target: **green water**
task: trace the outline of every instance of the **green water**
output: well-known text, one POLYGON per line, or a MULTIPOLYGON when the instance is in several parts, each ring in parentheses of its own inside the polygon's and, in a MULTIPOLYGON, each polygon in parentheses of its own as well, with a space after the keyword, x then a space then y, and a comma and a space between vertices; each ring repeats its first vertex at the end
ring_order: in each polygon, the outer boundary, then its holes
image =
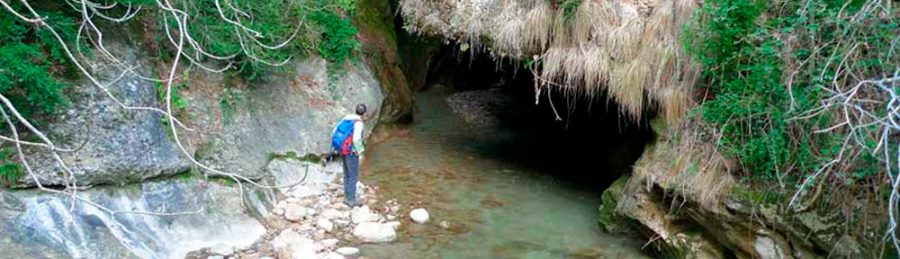
POLYGON ((431 213, 431 221, 423 225, 417 225, 404 218, 398 241, 387 244, 362 245, 362 256, 369 258, 643 258, 638 241, 604 233, 597 224, 597 218, 600 193, 595 190, 585 190, 574 183, 558 180, 546 172, 537 172, 516 163, 513 159, 498 159, 494 154, 503 151, 504 143, 516 139, 515 133, 502 130, 486 132, 465 127, 443 100, 448 90, 437 87, 421 93, 417 96, 418 109, 415 123, 394 133, 392 137, 370 148, 363 166, 361 179, 378 187, 380 200, 394 199, 404 205, 400 216, 407 217, 410 208, 424 207, 431 213), (441 221, 449 222, 449 229, 438 226, 441 221))

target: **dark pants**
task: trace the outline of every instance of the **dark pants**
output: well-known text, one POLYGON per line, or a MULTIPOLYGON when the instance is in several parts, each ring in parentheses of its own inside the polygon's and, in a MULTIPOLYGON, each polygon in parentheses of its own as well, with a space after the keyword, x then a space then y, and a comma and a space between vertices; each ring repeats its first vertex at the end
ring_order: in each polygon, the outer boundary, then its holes
POLYGON ((342 156, 342 163, 344 171, 344 180, 345 202, 349 205, 355 205, 357 201, 356 200, 356 192, 357 180, 359 173, 359 156, 355 154, 350 155, 342 156))

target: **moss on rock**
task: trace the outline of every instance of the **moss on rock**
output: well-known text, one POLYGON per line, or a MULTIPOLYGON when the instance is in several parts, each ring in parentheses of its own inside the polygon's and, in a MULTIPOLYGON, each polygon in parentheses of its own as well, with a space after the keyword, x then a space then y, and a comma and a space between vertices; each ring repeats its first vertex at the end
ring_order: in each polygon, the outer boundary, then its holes
POLYGON ((628 176, 622 176, 611 184, 601 195, 601 204, 599 208, 599 213, 598 222, 605 231, 613 233, 625 233, 629 232, 629 225, 631 220, 616 213, 616 208, 629 178, 628 176))

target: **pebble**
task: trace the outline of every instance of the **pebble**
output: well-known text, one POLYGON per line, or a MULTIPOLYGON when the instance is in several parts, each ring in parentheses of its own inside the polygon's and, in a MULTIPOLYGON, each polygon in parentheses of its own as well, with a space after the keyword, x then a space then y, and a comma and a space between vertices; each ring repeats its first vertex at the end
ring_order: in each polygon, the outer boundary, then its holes
POLYGON ((440 227, 444 229, 448 229, 450 228, 450 224, 446 221, 441 221, 439 224, 440 227))

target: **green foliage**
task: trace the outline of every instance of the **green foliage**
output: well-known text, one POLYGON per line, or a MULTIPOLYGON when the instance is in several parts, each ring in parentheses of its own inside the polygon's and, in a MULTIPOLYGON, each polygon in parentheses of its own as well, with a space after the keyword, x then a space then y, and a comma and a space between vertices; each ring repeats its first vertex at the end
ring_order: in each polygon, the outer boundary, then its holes
MULTIPOLYGON (((806 119, 793 119, 818 106, 824 95, 821 86, 830 84, 834 80, 843 80, 837 76, 841 67, 827 64, 834 62, 832 53, 846 53, 850 48, 844 44, 832 44, 854 31, 856 39, 866 41, 870 48, 862 59, 872 58, 869 62, 856 62, 842 69, 856 71, 868 78, 879 77, 879 71, 890 71, 884 61, 897 60, 880 56, 879 52, 888 53, 890 42, 898 31, 896 23, 876 19, 865 23, 851 23, 846 15, 860 9, 863 1, 850 1, 817 0, 769 6, 766 1, 711 0, 705 2, 694 23, 686 25, 682 40, 687 48, 704 66, 704 84, 711 92, 713 97, 703 103, 700 113, 705 120, 720 128, 722 137, 719 143, 727 153, 739 159, 746 172, 767 179, 799 179, 814 172, 837 155, 844 137, 839 134, 813 134, 811 129, 821 129, 831 125, 833 113, 826 113, 806 119), (800 70, 795 67, 802 62, 807 62, 800 70), (789 76, 792 82, 789 88, 785 80, 789 76), (786 39, 791 39, 791 45, 786 45, 786 39), (808 11, 796 11, 806 7, 808 11)), ((852 174, 858 179, 877 174, 878 169, 870 169, 874 158, 864 151, 855 162, 849 162, 849 168, 857 172, 852 174)))
MULTIPOLYGON (((36 115, 54 113, 59 108, 66 105, 66 99, 61 92, 68 86, 60 81, 59 77, 65 76, 69 71, 69 63, 63 49, 58 43, 56 39, 49 31, 21 21, 7 13, 0 16, 0 93, 9 98, 18 111, 29 119, 36 115)), ((73 20, 57 12, 46 12, 47 23, 54 24, 64 39, 75 40, 74 33, 77 28, 73 20)))
POLYGON ((358 0, 335 0, 335 3, 338 9, 343 11, 349 16, 355 16, 358 8, 357 1, 358 0))
POLYGON ((16 155, 15 149, 11 147, 4 148, 0 148, 0 161, 4 161, 0 165, 0 186, 8 187, 15 184, 24 175, 24 171, 21 166, 17 163, 11 162, 16 155))
MULTIPOLYGON (((194 37, 210 54, 221 56, 229 56, 237 54, 236 66, 241 77, 252 80, 258 80, 266 72, 273 68, 266 63, 277 64, 290 58, 302 58, 314 52, 333 62, 340 63, 349 58, 358 45, 355 39, 357 31, 350 18, 356 11, 356 0, 297 1, 261 1, 241 0, 229 2, 237 9, 250 13, 251 17, 246 16, 227 7, 223 7, 223 14, 219 13, 214 0, 184 1, 173 3, 188 10, 192 16, 188 26, 194 37), (222 18, 222 16, 230 20, 239 22, 248 28, 259 33, 259 35, 244 32, 237 33, 233 25, 222 18), (254 39, 268 46, 276 46, 290 39, 289 43, 282 48, 276 49, 268 49, 254 43, 254 39)), ((178 25, 173 16, 164 21, 171 29, 178 25)), ((194 56, 193 49, 189 55, 194 56)))
POLYGON ((583 0, 559 0, 559 6, 563 11, 564 18, 568 21, 572 21, 574 18, 577 10, 580 5, 582 4, 583 0))
POLYGON ((343 17, 334 12, 328 11, 314 11, 310 18, 315 23, 322 29, 322 39, 319 43, 318 48, 319 54, 324 58, 334 63, 340 64, 349 59, 355 50, 358 48, 359 44, 356 40, 356 36, 358 29, 352 24, 352 20, 348 17, 343 17))

